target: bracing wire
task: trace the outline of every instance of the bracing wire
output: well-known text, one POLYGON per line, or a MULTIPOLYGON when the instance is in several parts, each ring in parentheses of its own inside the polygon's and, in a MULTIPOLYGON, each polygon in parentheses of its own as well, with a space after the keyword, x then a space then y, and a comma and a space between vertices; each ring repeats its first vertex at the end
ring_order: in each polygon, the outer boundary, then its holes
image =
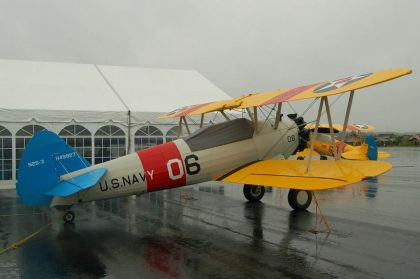
POLYGON ((290 108, 294 111, 294 113, 298 114, 298 113, 290 103, 291 102, 286 102, 290 108))
POLYGON ((305 110, 301 115, 302 118, 312 107, 317 101, 319 98, 320 97, 316 98, 311 102, 311 103, 305 110))

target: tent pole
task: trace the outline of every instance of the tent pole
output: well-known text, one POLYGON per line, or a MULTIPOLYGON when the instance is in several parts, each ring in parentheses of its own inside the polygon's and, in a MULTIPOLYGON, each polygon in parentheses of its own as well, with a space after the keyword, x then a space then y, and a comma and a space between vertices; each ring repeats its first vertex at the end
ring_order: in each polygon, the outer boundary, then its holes
POLYGON ((120 101, 122 105, 126 108, 128 116, 127 125, 128 123, 128 136, 127 138, 128 142, 126 146, 126 154, 129 154, 131 147, 131 134, 130 136, 131 130, 131 113, 130 109, 126 103, 124 101, 117 91, 111 83, 106 77, 104 73, 101 70, 98 65, 94 64, 94 66, 100 75, 108 86, 113 92, 115 95, 120 101))
POLYGON ((131 152, 131 137, 132 139, 131 134, 131 112, 132 111, 128 110, 127 114, 128 116, 128 120, 127 118, 128 124, 127 122, 128 131, 127 146, 127 150, 126 154, 130 154, 131 152))

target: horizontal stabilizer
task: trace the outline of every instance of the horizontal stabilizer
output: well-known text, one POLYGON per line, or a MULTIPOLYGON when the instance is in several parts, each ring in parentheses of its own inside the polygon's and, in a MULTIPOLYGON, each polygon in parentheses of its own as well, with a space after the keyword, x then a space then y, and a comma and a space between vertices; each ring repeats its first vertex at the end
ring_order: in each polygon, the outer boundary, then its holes
POLYGON ((391 157, 391 154, 387 152, 383 151, 378 151, 378 159, 382 159, 391 157))
POLYGON ((107 171, 107 168, 99 168, 87 172, 77 176, 65 180, 61 182, 55 187, 53 189, 46 193, 46 195, 51 196, 66 197, 74 194, 78 192, 92 187, 97 184, 107 171))
POLYGON ((349 160, 368 160, 368 155, 367 157, 368 150, 368 146, 367 144, 363 144, 360 146, 355 147, 352 150, 344 153, 342 153, 342 158, 349 160))
POLYGON ((290 160, 268 160, 264 161, 260 161, 228 173, 218 178, 217 180, 226 182, 286 188, 306 190, 320 190, 339 187, 362 181, 379 175, 389 171, 392 167, 391 163, 380 161, 351 161, 343 160, 335 161, 329 160, 311 161, 310 172, 306 172, 307 168, 307 161, 299 160, 294 161, 290 160))

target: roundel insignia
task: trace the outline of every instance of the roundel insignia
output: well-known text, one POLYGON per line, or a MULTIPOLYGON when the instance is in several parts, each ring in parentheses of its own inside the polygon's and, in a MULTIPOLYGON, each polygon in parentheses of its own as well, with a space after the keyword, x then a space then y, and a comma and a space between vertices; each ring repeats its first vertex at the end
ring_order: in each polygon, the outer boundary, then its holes
POLYGON ((352 83, 360 80, 372 74, 373 73, 367 73, 369 74, 365 74, 344 78, 329 82, 318 87, 314 90, 314 93, 322 93, 337 89, 352 83))
POLYGON ((368 125, 364 124, 355 124, 354 126, 358 127, 357 128, 363 129, 367 129, 370 127, 368 125))

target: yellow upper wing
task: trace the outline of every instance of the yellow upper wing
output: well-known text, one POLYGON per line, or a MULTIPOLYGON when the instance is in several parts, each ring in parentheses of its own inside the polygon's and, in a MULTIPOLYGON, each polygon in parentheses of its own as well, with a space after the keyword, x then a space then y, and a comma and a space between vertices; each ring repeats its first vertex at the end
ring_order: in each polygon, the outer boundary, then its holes
POLYGON ((412 73, 409 69, 398 68, 388 70, 348 77, 332 81, 322 82, 312 84, 284 90, 276 90, 268 92, 255 93, 237 98, 226 100, 202 104, 181 108, 161 116, 160 118, 168 118, 185 116, 190 115, 198 115, 210 112, 221 111, 226 109, 243 108, 266 105, 283 102, 314 98, 339 94, 354 90, 360 89, 400 77, 412 73))
POLYGON ((310 173, 306 173, 307 161, 299 160, 295 161, 289 160, 267 160, 258 162, 230 172, 218 178, 217 180, 227 182, 256 185, 306 190, 320 190, 339 187, 362 181, 369 178, 377 176, 393 168, 390 163, 381 161, 349 161, 343 160, 335 161, 331 160, 311 161, 310 173))

